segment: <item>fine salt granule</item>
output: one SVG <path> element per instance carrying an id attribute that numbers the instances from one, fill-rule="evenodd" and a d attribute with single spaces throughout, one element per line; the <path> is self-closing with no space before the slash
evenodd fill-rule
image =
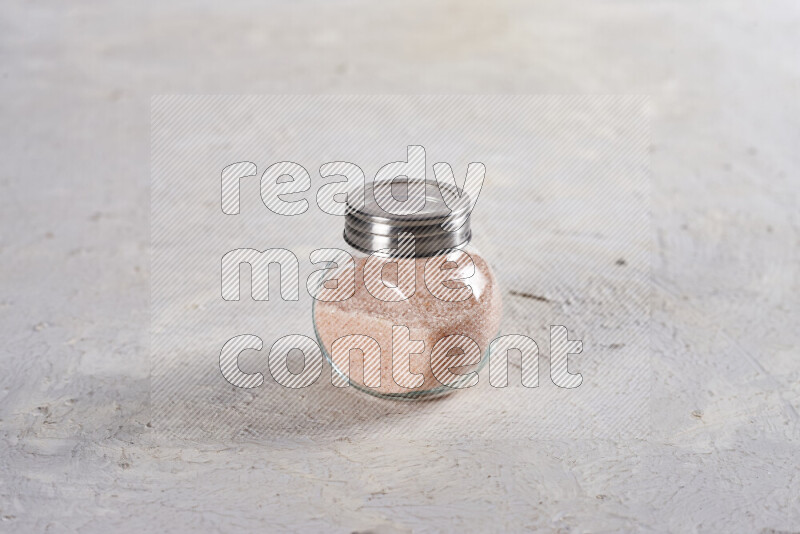
<path id="1" fill-rule="evenodd" d="M 315 324 L 321 343 L 342 372 L 347 371 L 347 356 L 349 352 L 349 378 L 352 383 L 378 395 L 419 394 L 443 386 L 439 379 L 444 376 L 446 384 L 453 385 L 453 374 L 446 373 L 448 368 L 457 375 L 477 369 L 479 360 L 485 356 L 489 343 L 497 335 L 502 311 L 501 296 L 495 277 L 486 261 L 474 250 L 466 248 L 474 266 L 474 274 L 466 279 L 445 283 L 445 288 L 465 285 L 471 287 L 471 295 L 465 300 L 453 302 L 441 299 L 442 293 L 435 290 L 442 281 L 431 280 L 430 269 L 427 284 L 425 279 L 426 265 L 430 258 L 400 258 L 393 260 L 399 264 L 398 272 L 412 268 L 416 271 L 415 293 L 406 300 L 387 302 L 372 295 L 364 284 L 364 268 L 368 258 L 362 257 L 355 260 L 355 293 L 348 299 L 336 302 L 317 301 L 315 308 Z M 370 344 L 351 347 L 363 350 L 351 350 L 346 346 L 332 352 L 333 341 L 351 335 L 367 336 L 375 340 L 380 348 L 380 368 L 372 364 Z M 413 345 L 415 340 L 424 342 L 424 349 L 409 354 L 409 362 L 404 365 L 396 362 L 393 377 L 393 327 L 398 354 L 408 347 L 396 327 L 408 327 L 400 333 L 410 335 L 412 351 L 422 347 Z M 450 338 L 431 354 L 437 341 L 452 335 L 468 336 L 475 344 L 461 338 Z M 422 374 L 422 385 L 409 388 L 397 383 L 408 385 L 416 378 L 408 374 Z M 376 383 L 379 372 L 381 385 L 371 388 L 364 386 Z M 453 368 L 460 360 L 470 364 Z M 443 262 L 451 261 L 448 256 L 439 258 Z M 456 382 L 464 383 L 461 376 Z M 384 279 L 390 284 L 389 276 Z"/>

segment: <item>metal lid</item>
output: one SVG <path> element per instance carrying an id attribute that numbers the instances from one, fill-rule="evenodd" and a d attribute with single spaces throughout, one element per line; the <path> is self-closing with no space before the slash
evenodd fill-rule
<path id="1" fill-rule="evenodd" d="M 460 197 L 454 187 L 431 180 L 411 179 L 407 181 L 408 200 L 402 197 L 406 190 L 405 184 L 388 181 L 380 182 L 371 181 L 366 184 L 364 196 L 348 195 L 345 217 L 344 240 L 356 249 L 368 253 L 386 249 L 398 249 L 398 238 L 402 233 L 411 232 L 414 236 L 414 257 L 434 256 L 443 250 L 465 246 L 471 239 L 469 198 L 465 191 Z M 390 254 L 396 256 L 406 256 L 411 254 L 396 250 Z M 415 213 L 403 213 L 415 208 L 419 210 Z M 424 191 L 424 207 L 421 206 Z M 352 200 L 359 204 L 353 205 Z M 455 208 L 450 209 L 447 204 Z"/>

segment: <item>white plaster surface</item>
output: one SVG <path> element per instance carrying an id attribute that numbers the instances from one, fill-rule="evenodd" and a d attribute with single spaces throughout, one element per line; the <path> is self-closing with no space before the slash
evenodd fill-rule
<path id="1" fill-rule="evenodd" d="M 800 5 L 793 1 L 756 2 L 385 2 L 180 2 L 168 4 L 14 1 L 0 7 L 0 153 L 2 157 L 0 231 L 0 532 L 192 531 L 427 532 L 439 531 L 716 532 L 800 531 L 800 354 L 798 276 L 800 261 L 800 60 Z M 652 96 L 652 392 L 650 433 L 642 439 L 570 440 L 494 439 L 485 436 L 399 440 L 395 437 L 324 440 L 296 436 L 218 443 L 183 441 L 150 432 L 148 339 L 149 237 L 149 102 L 158 93 L 277 93 L 638 93 Z"/>

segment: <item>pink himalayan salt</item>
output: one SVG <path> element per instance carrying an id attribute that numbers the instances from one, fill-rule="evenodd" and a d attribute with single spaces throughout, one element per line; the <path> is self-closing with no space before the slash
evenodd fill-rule
<path id="1" fill-rule="evenodd" d="M 374 297 L 364 286 L 363 270 L 367 258 L 356 258 L 356 273 L 355 294 L 347 300 L 336 302 L 316 301 L 315 320 L 318 336 L 329 356 L 333 342 L 342 337 L 355 334 L 368 336 L 376 340 L 380 347 L 380 386 L 366 389 L 374 393 L 393 395 L 425 391 L 442 387 L 433 370 L 450 367 L 453 373 L 462 374 L 477 368 L 477 363 L 452 368 L 462 350 L 454 349 L 437 355 L 450 357 L 431 360 L 432 347 L 442 338 L 454 334 L 465 335 L 475 341 L 483 358 L 490 342 L 497 335 L 502 311 L 501 294 L 495 277 L 486 261 L 474 251 L 469 251 L 475 266 L 475 273 L 468 279 L 446 283 L 450 286 L 459 283 L 469 285 L 473 294 L 466 300 L 455 302 L 442 301 L 431 293 L 424 279 L 427 258 L 409 258 L 396 260 L 408 267 L 408 262 L 414 262 L 416 270 L 416 290 L 410 299 L 397 302 L 386 302 Z M 421 373 L 424 381 L 420 387 L 407 388 L 397 384 L 392 375 L 392 333 L 394 325 L 404 325 L 409 328 L 411 340 L 424 341 L 424 351 L 409 354 L 411 373 Z M 366 358 L 369 384 L 374 381 L 377 368 L 370 374 L 369 356 L 356 349 L 350 353 L 349 376 L 352 383 L 364 388 L 364 367 Z M 397 382 L 410 384 L 402 378 L 403 370 L 399 365 L 394 377 L 401 376 Z M 386 283 L 392 283 L 389 276 L 385 276 Z M 478 357 L 468 361 L 478 362 Z M 427 284 L 439 283 L 429 280 Z M 341 356 L 334 361 L 341 362 Z"/>

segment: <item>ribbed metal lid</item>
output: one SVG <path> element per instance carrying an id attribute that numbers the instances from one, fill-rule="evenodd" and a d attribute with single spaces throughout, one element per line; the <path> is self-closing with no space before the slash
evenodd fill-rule
<path id="1" fill-rule="evenodd" d="M 356 249 L 368 253 L 386 249 L 398 249 L 398 235 L 405 232 L 413 233 L 415 240 L 415 257 L 433 256 L 445 249 L 463 247 L 471 239 L 469 199 L 465 191 L 460 197 L 453 187 L 430 180 L 408 180 L 408 193 L 413 198 L 404 204 L 396 192 L 399 184 L 392 187 L 389 182 L 367 182 L 362 205 L 351 205 L 350 199 L 359 198 L 355 195 L 349 195 L 346 210 L 344 236 L 345 241 Z M 393 212 L 402 212 L 402 206 L 412 204 L 415 193 L 423 191 L 425 195 L 425 205 L 419 212 L 410 214 L 390 213 L 381 206 L 388 207 Z M 456 206 L 452 211 L 444 202 L 445 197 L 450 206 Z M 409 254 L 396 252 L 391 255 L 403 256 Z M 404 190 L 404 185 L 398 188 Z"/>

